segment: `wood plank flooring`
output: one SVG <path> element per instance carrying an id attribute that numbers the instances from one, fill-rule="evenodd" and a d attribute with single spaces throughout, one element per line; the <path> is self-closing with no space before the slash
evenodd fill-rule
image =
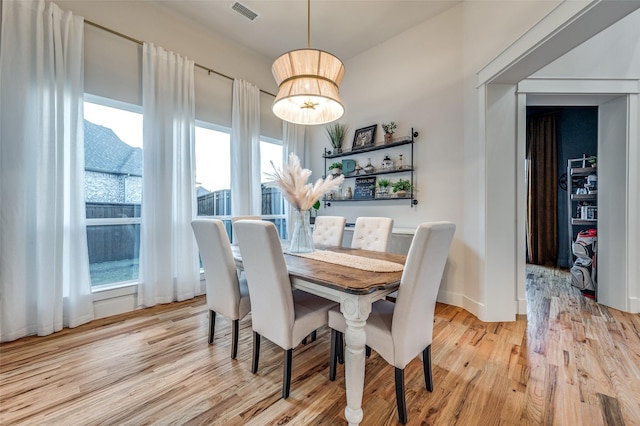
<path id="1" fill-rule="evenodd" d="M 291 397 L 281 400 L 282 351 L 263 338 L 259 372 L 250 374 L 251 346 L 250 316 L 241 322 L 238 359 L 230 360 L 230 322 L 222 317 L 217 318 L 214 345 L 207 345 L 208 314 L 203 296 L 190 301 L 165 305 L 97 321 L 45 337 L 31 337 L 0 345 L 0 425 L 335 425 L 346 424 L 343 413 L 345 402 L 343 366 L 339 366 L 336 382 L 328 381 L 329 329 L 320 329 L 317 341 L 294 350 Z M 566 272 L 528 268 L 528 317 L 505 323 L 484 323 L 460 308 L 437 304 L 432 351 L 435 391 L 426 392 L 419 358 L 405 368 L 409 425 L 640 425 L 640 316 L 621 313 L 585 298 L 568 284 Z M 366 364 L 363 425 L 398 425 L 395 403 L 393 369 L 374 352 Z"/>

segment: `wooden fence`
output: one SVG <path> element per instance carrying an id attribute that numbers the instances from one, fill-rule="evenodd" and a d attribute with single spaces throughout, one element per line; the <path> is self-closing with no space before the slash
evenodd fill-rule
<path id="1" fill-rule="evenodd" d="M 87 227 L 87 238 L 90 264 L 138 258 L 140 245 L 140 224 L 123 224 L 121 225 L 93 225 Z M 86 203 L 86 219 L 109 218 L 132 218 L 141 216 L 141 204 Z M 197 216 L 231 216 L 231 195 L 230 190 L 221 190 L 197 197 Z M 283 214 L 284 209 L 283 199 L 280 191 L 274 188 L 262 187 L 262 215 L 274 215 Z M 280 217 L 272 219 L 267 219 L 275 224 L 281 237 L 286 239 L 286 221 Z M 226 229 L 230 239 L 233 240 L 233 232 L 231 220 L 224 220 Z"/>
<path id="2" fill-rule="evenodd" d="M 198 216 L 231 216 L 231 190 L 219 190 L 198 197 L 197 208 Z M 263 186 L 261 191 L 262 193 L 262 215 L 275 215 L 284 214 L 284 204 L 282 194 L 278 189 L 265 187 Z"/>

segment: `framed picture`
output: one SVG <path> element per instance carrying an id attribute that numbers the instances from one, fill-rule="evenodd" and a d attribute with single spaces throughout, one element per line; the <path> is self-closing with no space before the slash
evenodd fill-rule
<path id="1" fill-rule="evenodd" d="M 375 142 L 375 134 L 377 125 L 374 125 L 356 130 L 354 136 L 352 150 L 356 150 L 365 148 L 373 146 Z"/>
<path id="2" fill-rule="evenodd" d="M 376 177 L 362 177 L 360 178 L 356 178 L 355 187 L 353 195 L 353 199 L 357 200 L 368 199 L 373 199 L 374 197 L 376 182 Z"/>

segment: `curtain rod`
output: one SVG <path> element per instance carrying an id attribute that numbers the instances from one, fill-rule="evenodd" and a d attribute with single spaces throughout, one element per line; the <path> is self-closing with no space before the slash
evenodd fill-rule
<path id="1" fill-rule="evenodd" d="M 109 28 L 86 19 L 84 19 L 84 22 L 89 25 L 93 26 L 102 30 L 130 41 L 138 44 L 143 46 L 143 41 L 134 38 Z M 230 80 L 236 80 L 232 77 L 217 71 L 213 69 L 199 64 L 194 62 L 195 67 L 201 68 L 206 71 L 210 74 L 213 73 L 222 77 L 226 78 Z M 265 90 L 259 89 L 262 93 L 275 97 L 275 95 Z"/>

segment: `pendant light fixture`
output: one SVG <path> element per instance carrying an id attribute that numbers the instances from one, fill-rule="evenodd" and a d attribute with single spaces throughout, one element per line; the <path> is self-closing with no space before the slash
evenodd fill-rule
<path id="1" fill-rule="evenodd" d="M 293 123 L 307 125 L 325 124 L 339 119 L 344 114 L 344 107 L 339 96 L 339 86 L 344 75 L 344 65 L 337 57 L 327 52 L 310 48 L 310 0 L 308 0 L 308 48 L 290 51 L 277 58 L 272 67 L 272 71 L 276 82 L 279 86 L 279 90 L 272 107 L 274 114 L 283 120 Z"/>

